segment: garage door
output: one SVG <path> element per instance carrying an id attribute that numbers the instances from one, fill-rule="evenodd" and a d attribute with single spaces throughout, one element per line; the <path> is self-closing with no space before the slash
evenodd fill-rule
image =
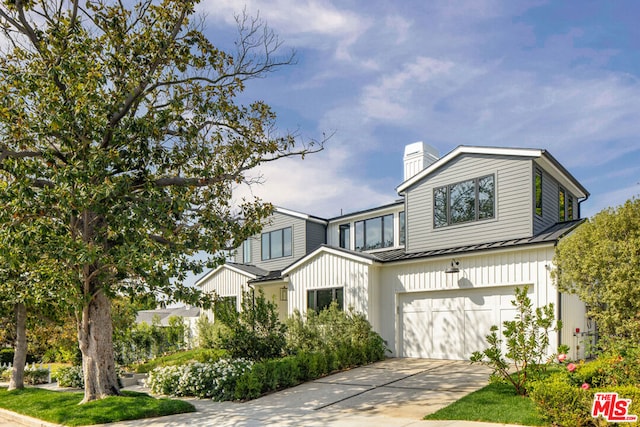
<path id="1" fill-rule="evenodd" d="M 399 296 L 400 336 L 399 354 L 404 357 L 465 360 L 469 358 L 473 352 L 487 348 L 486 337 L 492 325 L 502 325 L 502 321 L 514 319 L 515 311 L 511 303 L 514 298 L 514 287 L 502 287 L 496 288 L 431 292 L 403 294 Z"/>

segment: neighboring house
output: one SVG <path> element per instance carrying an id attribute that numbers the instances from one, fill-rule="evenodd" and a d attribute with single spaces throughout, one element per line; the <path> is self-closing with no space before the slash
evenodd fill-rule
<path id="1" fill-rule="evenodd" d="M 405 148 L 405 181 L 396 188 L 400 199 L 390 204 L 325 220 L 278 207 L 260 234 L 249 239 L 237 250 L 235 260 L 213 270 L 198 280 L 197 286 L 234 302 L 239 309 L 242 291 L 259 288 L 278 304 L 282 320 L 295 311 L 320 310 L 335 299 L 342 308 L 350 307 L 365 314 L 373 327 L 386 341 L 394 356 L 445 359 L 468 359 L 473 351 L 485 348 L 488 329 L 514 317 L 514 287 L 529 285 L 529 297 L 536 308 L 552 302 L 565 326 L 560 334 L 552 334 L 552 353 L 557 343 L 570 345 L 573 358 L 583 355 L 583 341 L 594 331 L 585 314 L 585 305 L 574 296 L 559 293 L 554 286 L 551 274 L 554 250 L 558 241 L 580 224 L 580 205 L 590 194 L 547 150 L 460 146 L 440 159 L 433 148 L 419 141 Z"/>
<path id="2" fill-rule="evenodd" d="M 179 306 L 181 307 L 165 308 L 150 310 L 144 310 L 138 311 L 135 320 L 136 324 L 145 323 L 151 326 L 156 318 L 159 323 L 159 326 L 166 327 L 170 326 L 169 321 L 170 317 L 178 317 L 182 318 L 185 328 L 185 343 L 191 348 L 194 339 L 197 335 L 197 321 L 201 313 L 201 308 L 193 307 Z"/>

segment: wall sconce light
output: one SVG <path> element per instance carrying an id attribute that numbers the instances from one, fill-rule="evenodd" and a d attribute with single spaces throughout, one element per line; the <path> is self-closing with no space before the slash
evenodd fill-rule
<path id="1" fill-rule="evenodd" d="M 284 287 L 280 288 L 280 301 L 287 301 L 288 289 L 286 286 L 282 286 Z"/>
<path id="2" fill-rule="evenodd" d="M 454 273 L 458 273 L 460 271 L 458 267 L 459 263 L 457 260 L 453 259 L 450 264 L 450 268 L 449 266 L 445 271 L 445 273 L 450 274 Z"/>

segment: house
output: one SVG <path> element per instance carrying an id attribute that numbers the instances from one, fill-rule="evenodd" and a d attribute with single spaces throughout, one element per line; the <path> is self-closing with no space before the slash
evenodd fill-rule
<path id="1" fill-rule="evenodd" d="M 197 334 L 197 322 L 201 314 L 201 309 L 196 307 L 181 306 L 173 307 L 161 308 L 153 310 L 141 310 L 137 312 L 135 322 L 137 324 L 146 323 L 152 326 L 156 321 L 159 327 L 168 327 L 172 324 L 168 321 L 172 318 L 180 318 L 185 326 L 185 342 L 189 348 L 193 345 L 193 339 Z"/>
<path id="2" fill-rule="evenodd" d="M 445 359 L 468 359 L 472 352 L 486 347 L 485 337 L 492 326 L 514 318 L 515 310 L 511 303 L 516 287 L 529 286 L 529 296 L 536 308 L 552 302 L 564 326 L 560 333 L 552 333 L 550 352 L 555 351 L 555 344 L 569 344 L 573 357 L 583 357 L 584 341 L 592 336 L 594 327 L 585 316 L 585 305 L 573 295 L 560 294 L 554 286 L 551 274 L 555 245 L 580 224 L 580 205 L 590 194 L 546 149 L 532 149 L 459 146 L 441 158 L 433 147 L 418 141 L 405 147 L 404 165 L 405 179 L 397 188 L 398 199 L 386 205 L 325 219 L 277 207 L 261 234 L 248 239 L 237 251 L 234 260 L 207 273 L 197 283 L 202 289 L 228 299 L 239 308 L 242 291 L 260 288 L 277 303 L 282 320 L 295 311 L 320 310 L 336 300 L 342 308 L 350 307 L 365 314 L 375 330 L 383 337 L 394 356 Z"/>

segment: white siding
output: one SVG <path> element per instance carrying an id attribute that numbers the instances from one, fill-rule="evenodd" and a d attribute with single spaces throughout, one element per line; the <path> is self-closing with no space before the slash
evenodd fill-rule
<path id="1" fill-rule="evenodd" d="M 563 320 L 563 328 L 561 332 L 561 342 L 570 347 L 569 356 L 571 359 L 578 360 L 594 354 L 593 342 L 595 330 L 595 322 L 588 319 L 586 315 L 586 305 L 575 295 L 561 294 L 561 313 Z M 575 332 L 577 328 L 580 332 Z"/>
<path id="2" fill-rule="evenodd" d="M 224 266 L 201 283 L 202 292 L 214 293 L 219 297 L 233 296 L 237 296 L 237 309 L 239 310 L 241 306 L 241 300 L 243 291 L 248 291 L 247 281 L 251 279 L 252 277 L 237 272 L 225 266 Z"/>
<path id="3" fill-rule="evenodd" d="M 354 223 L 360 221 L 371 218 L 392 214 L 394 215 L 394 222 L 393 226 L 394 232 L 394 243 L 393 247 L 387 247 L 380 250 L 387 250 L 395 248 L 404 247 L 404 245 L 400 245 L 399 226 L 399 213 L 405 210 L 404 204 L 398 204 L 376 210 L 372 210 L 346 217 L 342 217 L 337 219 L 332 220 L 327 229 L 327 244 L 331 246 L 340 247 L 339 234 L 340 225 L 350 224 L 350 245 L 348 249 L 353 249 L 355 246 L 355 234 Z"/>
<path id="4" fill-rule="evenodd" d="M 445 168 L 434 173 L 406 191 L 407 211 L 406 215 L 407 227 L 407 252 L 416 252 L 435 249 L 447 248 L 526 237 L 532 235 L 532 160 L 527 158 L 495 157 L 480 155 L 465 155 L 453 161 Z M 456 225 L 452 225 L 434 229 L 433 224 L 433 189 L 471 179 L 482 177 L 491 174 L 495 175 L 495 218 Z"/>
<path id="5" fill-rule="evenodd" d="M 553 245 L 548 245 L 478 253 L 474 255 L 455 256 L 459 263 L 460 273 L 446 274 L 445 270 L 451 261 L 452 257 L 398 263 L 391 265 L 385 265 L 381 272 L 380 299 L 383 308 L 382 312 L 380 332 L 396 355 L 399 350 L 399 343 L 397 337 L 400 326 L 397 322 L 399 310 L 399 295 L 419 292 L 426 294 L 450 289 L 452 297 L 465 296 L 465 290 L 496 289 L 496 293 L 500 293 L 497 288 L 529 285 L 532 302 L 536 307 L 551 303 L 558 309 L 557 295 L 550 276 L 550 268 L 554 251 Z M 553 352 L 558 339 L 554 336 L 551 340 Z"/>
<path id="6" fill-rule="evenodd" d="M 344 287 L 344 308 L 353 307 L 357 312 L 364 313 L 372 321 L 371 317 L 373 313 L 370 309 L 371 299 L 375 300 L 378 296 L 372 290 L 376 274 L 370 275 L 370 264 L 357 262 L 352 259 L 323 252 L 289 273 L 289 288 L 288 301 L 289 313 L 296 309 L 302 313 L 306 313 L 307 303 L 307 291 L 313 289 Z"/>

